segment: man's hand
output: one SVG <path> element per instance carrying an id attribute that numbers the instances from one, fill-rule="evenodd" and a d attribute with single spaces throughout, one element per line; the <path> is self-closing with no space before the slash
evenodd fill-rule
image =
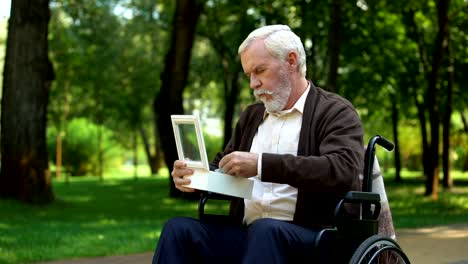
<path id="1" fill-rule="evenodd" d="M 225 156 L 220 160 L 219 165 L 220 168 L 223 169 L 224 173 L 234 176 L 242 177 L 246 178 L 251 177 L 257 175 L 258 154 L 256 153 L 245 152 L 235 151 Z"/>
<path id="2" fill-rule="evenodd" d="M 185 179 L 182 177 L 193 174 L 193 170 L 189 168 L 187 168 L 187 164 L 183 161 L 179 160 L 174 161 L 173 170 L 171 173 L 172 178 L 176 188 L 184 192 L 194 192 L 195 190 L 196 189 L 186 187 L 182 185 L 187 185 L 191 183 L 190 179 Z"/>

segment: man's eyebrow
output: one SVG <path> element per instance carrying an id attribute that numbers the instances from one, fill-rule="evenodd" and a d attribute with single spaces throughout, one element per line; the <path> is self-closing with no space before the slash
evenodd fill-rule
<path id="1" fill-rule="evenodd" d="M 250 71 L 244 71 L 244 74 L 249 77 L 251 72 L 256 72 L 260 70 L 265 69 L 266 67 L 265 63 L 261 63 L 261 64 L 256 65 L 253 67 L 252 68 Z"/>
<path id="2" fill-rule="evenodd" d="M 268 67 L 268 66 L 264 64 L 260 64 L 262 65 L 259 65 L 253 69 L 255 73 L 259 73 L 265 71 Z"/>

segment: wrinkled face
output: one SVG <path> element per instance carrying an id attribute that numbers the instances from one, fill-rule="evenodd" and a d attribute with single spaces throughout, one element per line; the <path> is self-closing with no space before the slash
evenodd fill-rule
<path id="1" fill-rule="evenodd" d="M 244 51 L 241 54 L 241 62 L 245 73 L 250 81 L 250 87 L 254 90 L 254 94 L 257 99 L 262 101 L 269 112 L 277 112 L 283 110 L 287 104 L 291 93 L 292 87 L 290 80 L 286 61 L 282 61 L 271 55 L 267 50 L 262 40 L 256 40 Z"/>

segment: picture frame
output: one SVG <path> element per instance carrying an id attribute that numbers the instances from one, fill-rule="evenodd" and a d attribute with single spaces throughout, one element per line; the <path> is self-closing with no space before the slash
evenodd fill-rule
<path id="1" fill-rule="evenodd" d="M 177 150 L 179 158 L 187 163 L 187 167 L 209 170 L 209 166 L 205 146 L 203 135 L 201 128 L 200 119 L 198 115 L 171 115 L 172 127 L 173 127 Z"/>
<path id="2" fill-rule="evenodd" d="M 171 115 L 171 117 L 179 160 L 186 161 L 187 167 L 193 170 L 193 174 L 184 176 L 185 179 L 190 179 L 190 183 L 184 186 L 195 189 L 201 190 L 247 199 L 251 199 L 253 190 L 253 180 L 247 178 L 231 176 L 218 171 L 210 171 L 205 146 L 200 120 L 197 115 Z"/>

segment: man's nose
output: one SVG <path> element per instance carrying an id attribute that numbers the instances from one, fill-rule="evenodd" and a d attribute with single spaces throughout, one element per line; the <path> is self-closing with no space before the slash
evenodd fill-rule
<path id="1" fill-rule="evenodd" d="M 261 82 L 253 73 L 250 77 L 250 87 L 253 89 L 259 88 L 261 86 Z"/>

